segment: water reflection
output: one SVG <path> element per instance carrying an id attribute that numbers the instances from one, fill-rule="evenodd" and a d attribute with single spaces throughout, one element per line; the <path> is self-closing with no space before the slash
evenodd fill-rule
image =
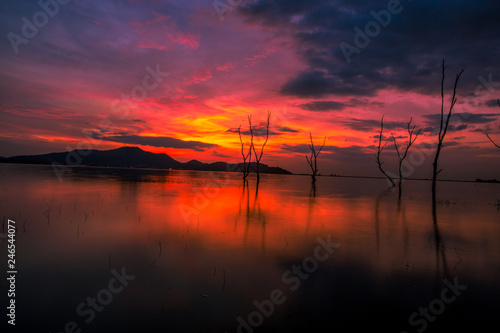
<path id="1" fill-rule="evenodd" d="M 255 311 L 254 300 L 265 301 L 274 289 L 282 289 L 287 301 L 264 320 L 258 331 L 290 332 L 361 329 L 368 321 L 372 326 L 397 331 L 417 331 L 408 322 L 408 316 L 440 295 L 445 277 L 450 281 L 455 277 L 468 286 L 464 296 L 428 327 L 427 332 L 455 330 L 479 323 L 492 323 L 500 290 L 497 282 L 500 274 L 499 212 L 495 206 L 498 190 L 495 184 L 450 183 L 441 185 L 437 201 L 430 199 L 427 182 L 407 182 L 402 196 L 394 189 L 381 190 L 385 181 L 323 177 L 311 186 L 309 177 L 261 175 L 259 184 L 253 179 L 242 181 L 240 175 L 211 174 L 200 172 L 180 172 L 79 168 L 59 183 L 50 167 L 1 165 L 0 206 L 5 217 L 21 223 L 17 236 L 19 260 L 22 264 L 18 298 L 20 313 L 34 320 L 19 320 L 23 330 L 60 331 L 68 320 L 75 320 L 86 331 L 174 331 L 237 332 L 238 319 Z M 123 267 L 137 278 L 90 325 L 74 312 L 78 304 L 104 287 L 110 279 L 110 270 Z M 283 281 L 283 273 L 312 256 L 318 237 L 340 243 L 340 247 L 305 278 L 295 292 Z M 189 212 L 186 219 L 181 207 Z"/>

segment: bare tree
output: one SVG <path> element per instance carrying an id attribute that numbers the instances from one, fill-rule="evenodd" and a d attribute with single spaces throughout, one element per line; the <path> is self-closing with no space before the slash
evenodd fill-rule
<path id="1" fill-rule="evenodd" d="M 249 117 L 249 121 L 251 137 L 251 147 L 254 153 L 256 164 L 257 182 L 261 181 L 260 180 L 260 174 L 259 170 L 260 162 L 262 158 L 265 146 L 267 144 L 269 136 L 269 132 L 271 113 L 272 112 L 268 111 L 267 118 L 266 129 L 266 133 L 265 140 L 261 147 L 260 152 L 258 155 L 254 144 L 253 141 L 254 136 L 252 127 L 251 122 L 251 117 Z"/>
<path id="2" fill-rule="evenodd" d="M 383 132 L 384 126 L 383 124 L 384 116 L 383 114 L 381 121 L 381 128 L 379 132 L 379 141 L 378 148 L 376 156 L 376 161 L 379 169 L 383 174 L 391 183 L 394 188 L 395 184 L 393 180 L 385 171 L 382 167 L 383 161 L 382 163 L 380 157 L 383 150 L 387 145 L 387 141 L 382 147 Z"/>
<path id="3" fill-rule="evenodd" d="M 319 149 L 317 152 L 312 139 L 312 135 L 310 131 L 310 139 L 311 143 L 309 146 L 311 153 L 310 157 L 306 156 L 305 156 L 308 163 L 312 171 L 312 182 L 315 183 L 316 181 L 316 176 L 318 171 L 317 164 L 317 158 L 319 155 L 325 144 L 326 140 L 326 135 L 324 138 L 323 144 Z"/>
<path id="4" fill-rule="evenodd" d="M 487 133 L 486 135 L 491 142 L 498 148 L 500 148 L 500 146 L 493 141 L 489 136 Z"/>
<path id="5" fill-rule="evenodd" d="M 440 129 L 438 137 L 438 142 L 437 146 L 434 160 L 433 165 L 433 170 L 432 189 L 434 200 L 435 198 L 435 193 L 437 176 L 443 169 L 438 170 L 438 162 L 441 150 L 442 150 L 444 141 L 448 128 L 453 109 L 457 101 L 456 92 L 457 86 L 460 78 L 464 71 L 463 68 L 460 73 L 456 75 L 452 97 L 449 110 L 445 121 L 444 116 L 444 91 L 445 69 L 445 62 L 443 58 L 442 69 L 441 94 L 442 100 L 441 106 Z"/>
<path id="6" fill-rule="evenodd" d="M 249 153 L 245 154 L 244 149 L 244 144 L 242 139 L 241 130 L 241 124 L 238 129 L 238 132 L 241 145 L 241 152 L 243 159 L 243 165 L 242 169 L 243 175 L 243 180 L 247 180 L 246 179 L 250 172 L 250 166 L 252 154 L 252 143 L 250 143 L 248 152 Z M 248 116 L 249 120 L 250 123 L 252 121 L 250 120 L 251 116 Z M 252 141 L 253 143 L 253 139 L 252 137 Z M 247 164 L 247 160 L 248 158 L 248 162 Z"/>
<path id="7" fill-rule="evenodd" d="M 405 147 L 404 149 L 404 153 L 400 152 L 400 148 L 397 144 L 396 137 L 392 134 L 391 134 L 397 154 L 399 162 L 398 170 L 399 172 L 399 187 L 401 190 L 401 185 L 403 177 L 402 174 L 402 165 L 408 154 L 408 152 L 410 148 L 417 139 L 421 131 L 421 129 L 419 129 L 416 134 L 415 131 L 415 125 L 411 126 L 412 121 L 412 117 L 409 122 L 407 124 L 407 130 L 409 135 L 408 142 Z"/>
<path id="8" fill-rule="evenodd" d="M 494 145 L 498 148 L 500 148 L 500 146 L 496 143 L 491 138 L 488 134 L 489 133 L 485 133 L 487 137 L 493 144 Z M 497 103 L 500 108 L 500 99 L 497 99 Z"/>

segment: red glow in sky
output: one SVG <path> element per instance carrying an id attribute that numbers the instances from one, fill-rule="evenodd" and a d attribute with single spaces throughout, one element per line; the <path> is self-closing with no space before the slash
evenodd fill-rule
<path id="1" fill-rule="evenodd" d="M 60 7 L 58 13 L 31 38 L 15 47 L 7 37 L 0 53 L 0 156 L 38 154 L 90 147 L 101 150 L 130 145 L 154 152 L 163 152 L 182 162 L 190 160 L 240 162 L 237 128 L 248 129 L 247 116 L 252 115 L 253 124 L 258 128 L 264 124 L 268 110 L 272 112 L 270 137 L 262 162 L 300 173 L 309 171 L 304 155 L 308 153 L 309 131 L 318 145 L 327 138 L 319 163 L 321 174 L 379 175 L 373 159 L 380 119 L 385 114 L 387 148 L 384 159 L 388 168 L 394 168 L 396 160 L 391 133 L 403 144 L 406 124 L 410 120 L 423 131 L 415 146 L 425 160 L 416 166 L 415 177 L 430 176 L 432 159 L 422 144 L 435 142 L 436 116 L 440 111 L 441 59 L 447 59 L 446 102 L 448 106 L 455 74 L 465 67 L 465 74 L 459 85 L 457 105 L 443 155 L 444 178 L 498 178 L 499 154 L 483 133 L 489 133 L 500 141 L 499 108 L 493 103 L 500 95 L 497 91 L 500 70 L 497 62 L 498 46 L 492 47 L 490 53 L 480 56 L 475 52 L 476 45 L 488 43 L 498 44 L 479 22 L 468 16 L 465 3 L 454 8 L 453 17 L 440 17 L 445 25 L 460 20 L 463 31 L 455 31 L 461 44 L 473 44 L 457 52 L 442 28 L 433 33 L 408 18 L 415 17 L 420 21 L 433 21 L 426 4 L 415 4 L 405 9 L 347 63 L 339 47 L 341 42 L 355 43 L 355 26 L 363 27 L 370 21 L 369 10 L 382 10 L 377 2 L 367 1 L 362 5 L 328 1 L 294 4 L 277 1 L 273 8 L 268 1 L 249 2 L 223 14 L 223 21 L 209 1 L 172 2 L 164 1 L 124 1 L 119 3 L 86 1 L 73 1 Z M 30 17 L 41 9 L 35 2 L 22 1 L 7 5 L 2 17 L 2 33 L 24 34 L 22 17 Z M 482 21 L 487 21 L 492 8 L 474 7 Z M 90 140 L 91 132 L 105 139 Z"/>

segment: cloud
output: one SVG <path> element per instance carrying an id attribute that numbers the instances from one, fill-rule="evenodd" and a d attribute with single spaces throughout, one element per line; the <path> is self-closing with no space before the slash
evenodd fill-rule
<path id="1" fill-rule="evenodd" d="M 341 111 L 348 107 L 354 107 L 365 106 L 369 105 L 372 106 L 383 107 L 384 103 L 379 102 L 371 101 L 367 98 L 351 98 L 348 102 L 330 101 L 313 101 L 306 103 L 297 105 L 304 110 L 311 111 L 323 112 L 330 111 Z"/>
<path id="2" fill-rule="evenodd" d="M 293 129 L 289 127 L 283 126 L 284 127 L 280 127 L 276 130 L 279 132 L 284 133 L 299 133 L 299 130 Z"/>
<path id="3" fill-rule="evenodd" d="M 25 107 L 21 107 L 17 106 L 19 107 L 11 108 L 4 107 L 0 110 L 3 112 L 7 112 L 18 116 L 27 117 L 33 117 L 40 118 L 57 120 L 68 119 L 73 119 L 79 117 L 85 117 L 85 115 L 73 112 L 59 108 L 47 108 L 33 109 Z"/>
<path id="4" fill-rule="evenodd" d="M 357 95 L 373 96 L 382 89 L 393 89 L 433 95 L 438 95 L 441 76 L 441 60 L 446 58 L 447 68 L 447 89 L 454 76 L 463 68 L 467 69 L 459 85 L 460 92 L 466 91 L 471 92 L 480 84 L 479 76 L 487 77 L 491 74 L 496 83 L 500 77 L 500 70 L 496 63 L 500 57 L 499 36 L 493 32 L 500 30 L 500 21 L 497 14 L 500 10 L 500 2 L 492 0 L 478 2 L 456 1 L 451 5 L 444 0 L 401 1 L 402 12 L 391 16 L 390 23 L 374 36 L 368 38 L 367 45 L 358 48 L 359 52 L 351 55 L 352 62 L 348 63 L 340 47 L 341 42 L 355 46 L 356 28 L 364 31 L 367 23 L 375 21 L 370 11 L 378 12 L 387 8 L 387 3 L 373 0 L 358 1 L 346 0 L 316 1 L 284 0 L 256 0 L 240 6 L 238 11 L 249 23 L 262 25 L 279 35 L 286 34 L 292 38 L 298 54 L 307 66 L 293 75 L 282 86 L 280 92 L 284 95 L 300 97 L 315 97 Z"/>
<path id="5" fill-rule="evenodd" d="M 304 110 L 313 111 L 321 111 L 319 112 L 328 111 L 340 111 L 346 108 L 348 105 L 342 102 L 332 101 L 315 101 L 307 103 L 303 104 L 301 104 L 298 106 Z"/>
<path id="6" fill-rule="evenodd" d="M 486 113 L 474 114 L 465 112 L 463 113 L 458 113 L 452 114 L 450 120 L 450 124 L 456 123 L 469 124 L 486 124 L 494 122 L 500 117 L 500 114 L 490 114 Z M 427 119 L 425 122 L 426 124 L 438 126 L 440 122 L 441 114 L 431 114 L 429 115 L 423 115 L 423 118 Z"/>
<path id="7" fill-rule="evenodd" d="M 204 81 L 208 80 L 212 78 L 212 74 L 210 70 L 211 69 L 207 69 L 196 72 L 190 79 L 185 80 L 185 84 L 188 85 L 197 84 Z"/>
<path id="8" fill-rule="evenodd" d="M 273 128 L 269 129 L 269 135 L 279 135 L 285 133 L 299 133 L 300 131 L 295 129 L 289 128 L 291 127 L 281 126 L 283 127 Z M 255 137 L 264 137 L 266 134 L 266 127 L 265 123 L 260 125 L 252 125 L 253 133 Z M 226 131 L 228 133 L 238 133 L 238 128 L 231 128 Z M 247 136 L 251 135 L 251 134 L 250 130 L 241 130 L 241 134 Z"/>
<path id="9" fill-rule="evenodd" d="M 360 96 L 369 96 L 374 94 L 375 90 L 370 87 L 370 83 L 364 79 L 353 79 L 352 82 L 345 82 L 337 75 L 329 75 L 319 71 L 307 71 L 300 73 L 283 85 L 280 91 L 282 95 L 288 95 L 300 97 L 311 97 L 318 98 L 333 94 L 343 96 L 349 96 L 353 95 Z"/>
<path id="10" fill-rule="evenodd" d="M 357 131 L 372 132 L 380 130 L 380 125 L 381 121 L 377 119 L 366 119 L 350 118 L 341 119 L 339 120 L 337 119 L 333 122 L 336 124 L 341 124 L 346 127 Z M 392 121 L 384 120 L 384 130 L 388 130 L 407 129 L 407 123 L 402 121 Z"/>
<path id="11" fill-rule="evenodd" d="M 216 67 L 217 71 L 229 72 L 231 70 L 235 69 L 236 66 L 231 63 L 227 63 L 223 65 L 220 65 Z"/>
<path id="12" fill-rule="evenodd" d="M 429 133 L 437 135 L 439 131 L 439 123 L 437 123 L 436 126 L 428 126 L 421 128 L 421 133 Z M 450 132 L 452 132 L 461 131 L 469 128 L 467 124 L 463 124 L 457 125 L 450 124 L 448 127 L 447 131 Z"/>
<path id="13" fill-rule="evenodd" d="M 219 147 L 215 144 L 211 144 L 197 141 L 185 141 L 169 137 L 160 136 L 158 137 L 151 137 L 132 135 L 121 135 L 119 136 L 108 136 L 103 138 L 104 140 L 109 141 L 135 145 L 144 145 L 156 147 L 170 148 L 187 149 L 198 151 L 203 151 L 209 148 Z"/>
<path id="14" fill-rule="evenodd" d="M 485 105 L 488 107 L 498 107 L 499 105 L 499 100 L 495 99 L 491 99 L 493 100 L 489 100 L 485 102 Z"/>
<path id="15" fill-rule="evenodd" d="M 143 22 L 129 22 L 130 25 L 140 38 L 138 44 L 139 48 L 163 50 L 172 48 L 173 45 L 181 45 L 189 49 L 197 49 L 199 44 L 200 35 L 189 32 L 183 32 L 178 26 L 176 20 L 171 17 L 152 10 L 154 18 Z"/>
<path id="16" fill-rule="evenodd" d="M 319 156 L 322 158 L 337 160 L 351 161 L 356 160 L 364 160 L 368 157 L 370 157 L 371 152 L 368 150 L 375 150 L 374 146 L 364 147 L 355 145 L 347 147 L 342 147 L 327 145 L 325 145 L 322 150 L 322 152 Z M 310 147 L 306 144 L 291 145 L 289 144 L 284 144 L 279 147 L 285 151 L 301 154 L 310 154 Z"/>

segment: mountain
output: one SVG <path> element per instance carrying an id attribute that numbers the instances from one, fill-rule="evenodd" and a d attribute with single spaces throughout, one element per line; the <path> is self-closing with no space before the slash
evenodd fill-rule
<path id="1" fill-rule="evenodd" d="M 196 160 L 192 160 L 186 163 L 182 163 L 163 153 L 158 154 L 144 151 L 137 147 L 123 147 L 116 149 L 103 151 L 97 150 L 74 150 L 70 152 L 51 153 L 40 155 L 27 155 L 15 156 L 7 158 L 0 158 L 0 163 L 46 164 L 50 164 L 54 163 L 65 165 L 71 165 L 75 166 L 79 165 L 90 166 L 115 167 L 150 168 L 157 169 L 189 170 L 212 171 L 226 171 L 230 170 L 241 171 L 243 167 L 241 163 L 235 165 L 223 162 L 205 163 Z M 260 172 L 274 174 L 291 174 L 291 172 L 278 167 L 270 167 L 264 164 L 260 164 Z M 255 170 L 255 163 L 251 163 L 251 167 Z"/>

